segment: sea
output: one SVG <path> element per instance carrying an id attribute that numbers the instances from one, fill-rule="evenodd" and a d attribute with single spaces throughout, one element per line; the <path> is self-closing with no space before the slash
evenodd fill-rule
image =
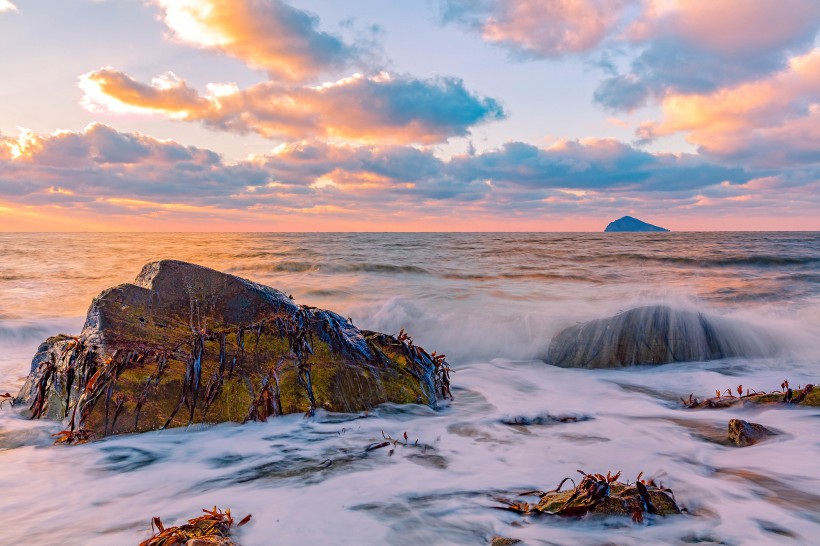
<path id="1" fill-rule="evenodd" d="M 0 543 L 7 545 L 136 545 L 151 536 L 151 518 L 158 515 L 166 525 L 181 523 L 215 506 L 253 518 L 234 535 L 242 545 L 390 545 L 487 544 L 498 535 L 530 544 L 818 544 L 820 535 L 820 408 L 773 407 L 685 410 L 680 398 L 711 396 L 739 385 L 759 391 L 779 390 L 784 379 L 792 385 L 820 384 L 820 233 L 816 232 L 678 233 L 141 233 L 0 234 L 0 393 L 17 394 L 39 343 L 57 333 L 79 334 L 91 299 L 105 288 L 132 281 L 145 263 L 160 259 L 184 259 L 281 289 L 301 303 L 336 311 L 359 327 L 396 335 L 403 328 L 424 349 L 448 355 L 454 398 L 440 407 L 384 405 L 356 414 L 291 415 L 257 423 L 198 426 L 110 438 L 77 446 L 51 445 L 61 423 L 28 420 L 23 407 L 0 406 Z M 563 328 L 654 303 L 716 315 L 764 329 L 780 346 L 775 356 L 596 370 L 558 368 L 545 361 L 551 338 Z M 503 509 L 498 498 L 525 491 L 554 489 L 564 477 L 580 478 L 579 470 L 592 473 L 622 472 L 622 479 L 634 481 L 640 472 L 671 489 L 685 514 L 671 517 L 647 516 L 641 524 L 630 520 L 523 516 Z M 732 417 L 760 423 L 779 433 L 767 441 L 740 449 L 725 442 L 727 423 Z M 400 440 L 389 448 L 366 450 L 386 438 Z"/>

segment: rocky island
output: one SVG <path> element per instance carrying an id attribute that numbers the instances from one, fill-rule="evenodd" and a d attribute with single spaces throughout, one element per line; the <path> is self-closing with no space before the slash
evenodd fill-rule
<path id="1" fill-rule="evenodd" d="M 644 222 L 636 218 L 629 216 L 624 216 L 608 224 L 604 231 L 605 232 L 669 232 L 670 230 Z"/>
<path id="2" fill-rule="evenodd" d="M 428 354 L 403 332 L 397 337 L 359 329 L 336 313 L 294 303 L 285 293 L 235 276 L 185 262 L 168 260 L 146 264 L 134 282 L 107 289 L 93 300 L 80 336 L 57 335 L 41 344 L 32 362 L 31 372 L 15 402 L 29 405 L 31 417 L 66 420 L 66 428 L 57 441 L 69 443 L 121 433 L 138 432 L 199 423 L 240 422 L 291 413 L 310 413 L 319 408 L 337 412 L 363 411 L 385 402 L 436 405 L 437 400 L 449 396 L 448 368 L 443 355 Z"/>

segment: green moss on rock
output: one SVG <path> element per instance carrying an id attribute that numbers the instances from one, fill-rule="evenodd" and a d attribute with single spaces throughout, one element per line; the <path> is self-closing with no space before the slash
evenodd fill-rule
<path id="1" fill-rule="evenodd" d="M 88 430 L 98 437 L 200 423 L 239 422 L 290 413 L 306 413 L 318 408 L 339 412 L 364 411 L 384 402 L 437 404 L 437 392 L 445 392 L 436 379 L 447 373 L 444 358 L 431 356 L 410 341 L 372 332 L 361 332 L 336 313 L 299 305 L 280 292 L 237 277 L 183 262 L 163 261 L 146 265 L 134 284 L 124 284 L 102 292 L 93 302 L 80 337 L 54 336 L 41 345 L 32 364 L 32 372 L 17 400 L 29 403 L 34 418 L 66 419 L 70 430 Z"/>

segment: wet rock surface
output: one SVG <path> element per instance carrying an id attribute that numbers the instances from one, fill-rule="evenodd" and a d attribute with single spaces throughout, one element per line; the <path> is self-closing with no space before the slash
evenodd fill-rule
<path id="1" fill-rule="evenodd" d="M 511 546 L 517 544 L 521 544 L 522 540 L 511 538 L 506 537 L 496 536 L 491 539 L 491 546 Z"/>
<path id="2" fill-rule="evenodd" d="M 759 423 L 753 423 L 737 419 L 731 419 L 728 424 L 728 438 L 737 445 L 742 447 L 752 445 L 772 436 L 777 434 Z"/>
<path id="3" fill-rule="evenodd" d="M 655 305 L 632 309 L 608 318 L 598 319 L 572 326 L 558 333 L 551 341 L 546 359 L 549 364 L 575 368 L 611 368 L 635 365 L 715 360 L 732 357 L 762 357 L 776 354 L 778 346 L 777 341 L 763 331 L 742 322 L 662 305 Z"/>
<path id="4" fill-rule="evenodd" d="M 256 420 L 289 413 L 310 412 L 320 407 L 333 412 L 363 411 L 385 402 L 435 405 L 438 399 L 449 396 L 449 371 L 442 355 L 430 354 L 415 345 L 403 331 L 398 337 L 358 329 L 336 313 L 298 304 L 278 290 L 194 264 L 167 260 L 146 264 L 134 282 L 105 290 L 93 300 L 80 336 L 57 335 L 41 344 L 32 362 L 31 374 L 14 402 L 28 404 L 32 418 L 67 420 L 67 429 L 57 441 L 71 443 L 116 434 L 203 423 Z"/>

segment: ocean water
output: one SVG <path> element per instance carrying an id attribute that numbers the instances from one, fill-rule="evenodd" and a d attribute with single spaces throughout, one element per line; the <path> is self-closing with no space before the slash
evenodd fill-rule
<path id="1" fill-rule="evenodd" d="M 275 544 L 487 544 L 494 535 L 518 538 L 529 544 L 816 544 L 820 533 L 820 410 L 801 408 L 742 408 L 717 411 L 684 411 L 678 397 L 703 396 L 741 384 L 759 390 L 775 390 L 785 378 L 793 385 L 820 382 L 820 233 L 508 234 L 0 234 L 0 392 L 17 393 L 38 344 L 51 334 L 79 332 L 90 300 L 104 288 L 132 280 L 146 261 L 169 258 L 191 261 L 264 283 L 293 295 L 298 302 L 338 311 L 360 327 L 395 334 L 404 327 L 425 350 L 448 354 L 456 399 L 436 412 L 426 407 L 386 405 L 358 415 L 287 416 L 263 423 L 229 424 L 118 437 L 80 446 L 52 446 L 50 434 L 62 429 L 59 423 L 25 420 L 21 408 L 0 407 L 0 511 L 3 515 L 1 544 L 130 545 L 150 537 L 150 517 L 160 515 L 166 524 L 179 523 L 214 504 L 254 518 L 237 536 L 244 546 Z M 564 370 L 543 362 L 552 336 L 564 327 L 653 302 L 698 310 L 751 323 L 767 330 L 784 347 L 776 356 L 608 370 Z M 639 471 L 669 486 L 687 515 L 647 519 L 644 524 L 612 520 L 527 518 L 499 509 L 494 496 L 554 487 L 577 469 L 592 472 L 620 471 L 633 482 Z M 742 450 L 717 441 L 731 417 L 752 420 L 782 433 L 771 440 Z M 387 435 L 400 439 L 406 431 L 411 445 L 365 452 L 366 447 Z M 541 416 L 541 424 L 523 427 L 505 422 Z"/>

